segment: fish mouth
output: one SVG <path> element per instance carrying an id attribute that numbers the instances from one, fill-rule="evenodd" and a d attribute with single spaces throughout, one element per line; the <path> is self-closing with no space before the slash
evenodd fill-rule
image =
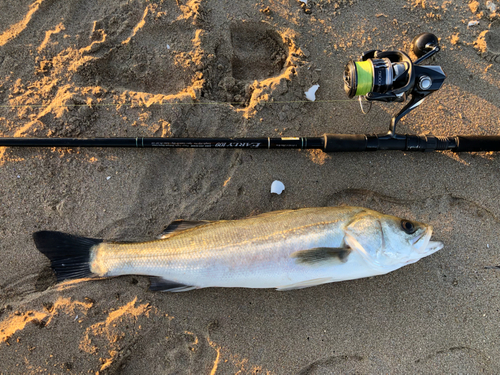
<path id="1" fill-rule="evenodd" d="M 430 241 L 433 232 L 433 228 L 429 226 L 425 231 L 411 240 L 410 242 L 413 247 L 415 251 L 421 254 L 424 253 Z"/>
<path id="2" fill-rule="evenodd" d="M 423 233 L 412 240 L 412 244 L 414 251 L 420 255 L 417 260 L 421 258 L 432 254 L 442 249 L 445 245 L 440 241 L 430 241 L 433 232 L 433 228 L 429 226 Z"/>
<path id="3" fill-rule="evenodd" d="M 429 241 L 429 242 L 426 248 L 426 255 L 429 255 L 440 250 L 444 247 L 444 244 L 440 241 Z"/>

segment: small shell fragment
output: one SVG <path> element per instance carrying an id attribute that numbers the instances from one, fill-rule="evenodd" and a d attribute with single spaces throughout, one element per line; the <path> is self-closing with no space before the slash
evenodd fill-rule
<path id="1" fill-rule="evenodd" d="M 475 20 L 474 21 L 470 21 L 468 24 L 468 27 L 477 26 L 479 23 L 479 21 Z"/>
<path id="2" fill-rule="evenodd" d="M 491 13 L 495 13 L 497 9 L 497 7 L 492 1 L 488 1 L 486 2 L 486 6 L 490 11 Z"/>
<path id="3" fill-rule="evenodd" d="M 319 87 L 320 87 L 319 84 L 315 84 L 310 88 L 305 93 L 306 98 L 311 101 L 315 101 L 316 97 L 315 94 Z"/>
<path id="4" fill-rule="evenodd" d="M 274 193 L 280 195 L 283 191 L 285 188 L 284 184 L 280 181 L 276 180 L 272 182 L 271 189 L 271 193 Z"/>

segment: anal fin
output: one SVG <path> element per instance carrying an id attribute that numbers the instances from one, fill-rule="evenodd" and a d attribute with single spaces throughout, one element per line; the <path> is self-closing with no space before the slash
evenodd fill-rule
<path id="1" fill-rule="evenodd" d="M 165 279 L 161 277 L 153 276 L 150 279 L 150 285 L 149 290 L 153 291 L 174 292 L 182 292 L 191 290 L 196 289 L 196 286 L 192 286 Z"/>
<path id="2" fill-rule="evenodd" d="M 305 288 L 319 285 L 332 282 L 332 278 L 316 278 L 318 279 L 313 279 L 300 282 L 292 284 L 286 285 L 281 286 L 276 288 L 277 291 L 286 291 Z"/>

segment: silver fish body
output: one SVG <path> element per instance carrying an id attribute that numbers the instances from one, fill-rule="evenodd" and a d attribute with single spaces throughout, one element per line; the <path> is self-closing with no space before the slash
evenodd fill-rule
<path id="1" fill-rule="evenodd" d="M 221 287 L 274 288 L 281 290 L 301 288 L 337 281 L 348 280 L 384 274 L 416 261 L 442 248 L 442 243 L 430 241 L 432 228 L 422 223 L 412 222 L 359 207 L 323 207 L 272 212 L 239 220 L 207 222 L 184 230 L 170 231 L 163 238 L 149 242 L 125 243 L 97 242 L 88 247 L 87 274 L 106 277 L 135 274 L 153 276 L 151 289 L 158 290 L 182 291 L 196 288 Z M 40 250 L 50 258 L 42 241 L 35 239 Z M 70 271 L 66 270 L 66 277 L 60 279 L 73 278 Z M 52 263 L 57 275 L 59 269 Z"/>

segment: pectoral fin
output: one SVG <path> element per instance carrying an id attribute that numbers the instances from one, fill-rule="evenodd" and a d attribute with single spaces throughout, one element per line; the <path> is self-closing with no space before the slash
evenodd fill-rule
<path id="1" fill-rule="evenodd" d="M 327 262 L 334 262 L 345 263 L 348 257 L 352 250 L 348 247 L 336 248 L 320 247 L 306 250 L 297 251 L 291 254 L 291 257 L 295 258 L 297 263 L 307 265 L 316 265 L 321 264 Z"/>

